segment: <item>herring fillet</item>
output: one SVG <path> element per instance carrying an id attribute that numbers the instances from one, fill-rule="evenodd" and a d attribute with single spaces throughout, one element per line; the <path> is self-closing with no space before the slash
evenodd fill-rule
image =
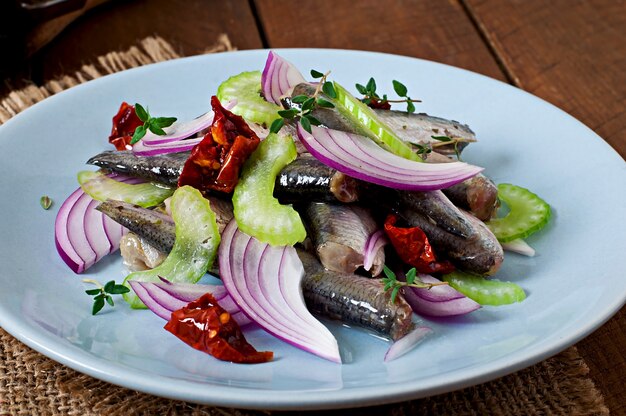
<path id="1" fill-rule="evenodd" d="M 358 199 L 358 181 L 336 170 L 325 165 L 309 154 L 303 154 L 284 168 L 277 176 L 274 189 L 274 196 L 282 203 L 294 203 L 306 201 L 351 203 Z"/>
<path id="2" fill-rule="evenodd" d="M 359 206 L 349 205 L 337 205 L 318 202 L 314 202 L 307 205 L 302 211 L 309 229 L 309 236 L 312 240 L 317 255 L 321 262 L 327 269 L 342 273 L 353 273 L 364 264 L 365 249 L 369 236 L 379 229 L 376 222 L 368 209 Z M 375 255 L 371 272 L 372 276 L 376 276 L 381 273 L 385 260 L 384 247 L 380 247 Z"/>
<path id="3" fill-rule="evenodd" d="M 427 193 L 409 192 L 397 192 L 397 198 L 398 203 L 397 210 L 401 217 L 411 226 L 416 226 L 422 229 L 437 252 L 449 259 L 461 270 L 482 275 L 491 275 L 497 272 L 501 265 L 504 257 L 502 247 L 493 234 L 482 222 L 467 212 L 457 209 L 458 215 L 464 219 L 471 232 L 463 236 L 452 232 L 438 225 L 446 222 L 445 216 L 435 220 L 422 212 L 417 206 Z"/>
<path id="4" fill-rule="evenodd" d="M 485 221 L 491 219 L 496 213 L 500 205 L 498 197 L 498 192 L 496 184 L 481 172 L 476 175 L 462 182 L 441 190 L 457 207 L 458 207 L 469 211 L 479 219 Z M 448 157 L 435 152 L 431 152 L 426 156 L 426 163 L 447 163 L 455 161 Z"/>
<path id="5" fill-rule="evenodd" d="M 476 142 L 476 138 L 474 132 L 466 125 L 455 121 L 433 116 L 423 113 L 409 113 L 401 111 L 391 110 L 374 109 L 375 114 L 395 132 L 399 138 L 406 142 L 421 145 L 433 145 L 439 153 L 450 154 L 455 154 L 454 144 L 448 144 L 439 140 L 431 138 L 434 136 L 446 136 L 452 139 L 460 139 L 457 145 L 459 152 L 470 142 Z"/>
<path id="6" fill-rule="evenodd" d="M 304 266 L 305 274 L 303 281 L 303 293 L 308 309 L 315 314 L 366 328 L 396 340 L 402 337 L 412 329 L 412 309 L 401 295 L 397 296 L 395 302 L 391 302 L 391 291 L 385 291 L 381 280 L 326 270 L 313 255 L 298 249 L 298 254 Z"/>
<path id="7" fill-rule="evenodd" d="M 438 152 L 449 154 L 455 154 L 454 143 L 449 144 L 433 138 L 431 136 L 447 136 L 453 139 L 460 139 L 456 147 L 460 151 L 470 142 L 475 142 L 476 138 L 474 133 L 468 126 L 456 121 L 428 115 L 424 113 L 409 113 L 401 111 L 392 110 L 372 109 L 377 117 L 390 128 L 403 141 L 414 144 L 427 144 L 436 146 Z M 361 127 L 355 125 L 335 108 L 327 108 L 317 107 L 312 110 L 312 115 L 320 121 L 322 125 L 328 128 L 368 136 L 372 133 L 364 131 Z M 316 87 L 308 83 L 302 83 L 295 86 L 291 96 L 304 95 L 310 97 L 315 94 Z M 288 99 L 283 100 L 283 107 L 299 109 L 299 105 Z M 322 93 L 317 93 L 322 98 L 331 100 Z"/>
<path id="8" fill-rule="evenodd" d="M 144 239 L 152 246 L 162 252 L 169 253 L 174 246 L 175 234 L 175 226 L 173 220 L 166 215 L 156 211 L 140 207 L 123 201 L 108 200 L 99 204 L 96 209 L 108 216 L 112 219 Z"/>
<path id="9" fill-rule="evenodd" d="M 97 209 L 142 238 L 155 248 L 164 253 L 168 253 L 173 249 L 175 238 L 175 225 L 170 217 L 160 212 L 126 203 L 121 201 L 107 200 L 99 205 Z M 215 215 L 219 233 L 221 234 L 226 226 L 233 219 L 233 208 L 231 202 L 215 197 L 210 196 L 208 199 L 211 205 L 211 208 Z"/>
<path id="10" fill-rule="evenodd" d="M 176 186 L 185 163 L 190 156 L 190 152 L 182 152 L 153 156 L 137 156 L 131 151 L 104 151 L 90 158 L 86 163 L 127 175 L 143 178 L 150 181 L 154 181 L 169 185 Z"/>

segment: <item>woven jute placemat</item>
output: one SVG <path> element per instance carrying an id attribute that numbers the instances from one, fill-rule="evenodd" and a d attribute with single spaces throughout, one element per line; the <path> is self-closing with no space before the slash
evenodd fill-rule
<path id="1" fill-rule="evenodd" d="M 192 415 L 220 415 L 237 416 L 279 414 L 299 414 L 304 412 L 266 412 L 219 408 L 160 398 L 109 384 L 65 367 L 30 349 L 0 328 L 0 415 Z M 517 373 L 478 386 L 428 398 L 396 404 L 359 409 L 328 411 L 323 413 L 333 415 L 497 415 L 609 415 L 602 396 L 588 376 L 589 370 L 574 346 L 558 355 Z M 12 92 L 0 101 L 0 122 L 4 122 L 29 106 L 51 95 L 86 81 L 129 68 L 179 57 L 178 53 L 165 41 L 157 37 L 149 37 L 127 51 L 113 52 L 99 58 L 96 63 L 82 67 L 80 71 L 40 86 L 32 85 Z M 208 53 L 234 50 L 227 36 L 223 35 L 213 47 L 206 49 Z"/>

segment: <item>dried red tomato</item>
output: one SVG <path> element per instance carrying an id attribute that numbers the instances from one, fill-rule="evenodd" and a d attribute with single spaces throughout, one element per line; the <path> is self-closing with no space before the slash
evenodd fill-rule
<path id="1" fill-rule="evenodd" d="M 231 318 L 230 314 L 222 308 L 211 294 L 208 293 L 182 308 L 173 312 L 170 320 L 164 328 L 192 347 L 209 354 L 220 360 L 238 363 L 263 363 L 273 359 L 273 351 L 259 352 L 248 343 L 235 320 Z"/>
<path id="2" fill-rule="evenodd" d="M 211 102 L 215 115 L 213 123 L 208 132 L 200 143 L 194 147 L 189 158 L 186 162 L 178 182 L 178 186 L 190 185 L 205 193 L 209 190 L 214 190 L 227 193 L 232 192 L 238 181 L 239 173 L 243 164 L 258 145 L 260 141 L 258 137 L 249 127 L 243 118 L 223 108 L 217 97 L 213 95 Z"/>
<path id="3" fill-rule="evenodd" d="M 449 273 L 454 271 L 454 266 L 448 261 L 437 261 L 436 257 L 426 235 L 420 227 L 396 227 L 397 217 L 391 214 L 385 219 L 384 230 L 396 252 L 402 261 L 416 268 L 419 273 Z"/>
<path id="4" fill-rule="evenodd" d="M 123 101 L 117 113 L 113 118 L 112 130 L 108 141 L 115 146 L 117 150 L 126 150 L 128 145 L 129 145 L 136 128 L 144 124 L 136 114 L 134 107 Z"/>
<path id="5" fill-rule="evenodd" d="M 367 105 L 371 108 L 376 109 L 390 110 L 391 109 L 391 105 L 388 101 L 382 100 L 375 98 L 370 98 L 370 99 Z"/>

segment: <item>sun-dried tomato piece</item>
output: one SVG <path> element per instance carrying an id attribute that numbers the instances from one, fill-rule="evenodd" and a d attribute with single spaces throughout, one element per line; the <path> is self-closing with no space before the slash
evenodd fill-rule
<path id="1" fill-rule="evenodd" d="M 436 273 L 450 273 L 455 270 L 454 266 L 448 261 L 437 261 L 436 257 L 426 235 L 420 227 L 396 227 L 397 217 L 392 214 L 387 216 L 384 226 L 384 230 L 396 252 L 402 261 L 416 268 L 418 272 L 427 274 Z"/>
<path id="2" fill-rule="evenodd" d="M 188 185 L 192 186 L 204 193 L 213 190 L 228 193 L 232 192 L 238 181 L 241 168 L 243 164 L 259 144 L 260 140 L 256 134 L 251 130 L 243 118 L 223 108 L 217 97 L 213 95 L 211 102 L 215 114 L 213 123 L 201 142 L 192 149 L 191 155 L 186 162 L 178 182 L 179 186 Z"/>
<path id="3" fill-rule="evenodd" d="M 164 328 L 192 347 L 209 354 L 220 360 L 238 363 L 263 363 L 273 359 L 273 351 L 259 352 L 247 342 L 237 322 L 222 308 L 211 294 L 208 293 L 178 310 L 172 312 L 171 318 Z"/>
<path id="4" fill-rule="evenodd" d="M 126 150 L 128 145 L 129 145 L 136 128 L 144 124 L 144 122 L 140 120 L 135 111 L 135 107 L 125 102 L 123 102 L 120 107 L 117 114 L 113 117 L 112 124 L 112 130 L 108 141 L 115 146 L 117 150 Z"/>
<path id="5" fill-rule="evenodd" d="M 368 103 L 367 104 L 370 108 L 377 109 L 389 110 L 391 109 L 391 105 L 388 101 L 375 98 L 370 98 Z"/>

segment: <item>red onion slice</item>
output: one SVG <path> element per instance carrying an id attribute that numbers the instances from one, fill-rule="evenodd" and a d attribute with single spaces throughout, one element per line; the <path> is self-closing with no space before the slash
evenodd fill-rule
<path id="1" fill-rule="evenodd" d="M 171 319 L 171 312 L 182 308 L 190 302 L 195 300 L 207 293 L 211 293 L 218 302 L 221 307 L 225 309 L 238 324 L 242 327 L 252 322 L 238 307 L 235 302 L 231 299 L 223 286 L 212 285 L 190 284 L 158 283 L 142 282 L 130 280 L 129 283 L 137 295 L 148 308 L 158 316 L 168 321 Z"/>
<path id="2" fill-rule="evenodd" d="M 100 203 L 94 200 L 79 187 L 63 203 L 59 209 L 55 221 L 55 245 L 60 256 L 63 260 L 75 273 L 80 274 L 92 266 L 106 255 L 116 251 L 119 247 L 119 240 L 127 230 L 94 208 Z M 119 175 L 108 175 L 121 182 L 134 183 L 142 182 L 142 180 Z"/>
<path id="3" fill-rule="evenodd" d="M 290 96 L 295 86 L 306 81 L 297 68 L 292 64 L 274 52 L 270 51 L 262 74 L 261 83 L 262 93 L 267 101 L 280 105 L 280 99 L 286 96 Z"/>
<path id="4" fill-rule="evenodd" d="M 170 126 L 165 128 L 166 135 L 157 135 L 148 130 L 141 141 L 148 146 L 160 145 L 180 141 L 191 136 L 211 126 L 214 118 L 214 111 L 210 111 L 192 120 L 180 122 L 176 122 Z"/>
<path id="5" fill-rule="evenodd" d="M 471 312 L 480 308 L 480 305 L 474 301 L 466 297 L 446 301 L 434 302 L 424 299 L 415 293 L 416 288 L 409 288 L 405 287 L 402 291 L 406 300 L 414 311 L 415 312 L 421 315 L 436 317 L 449 317 L 463 315 Z"/>
<path id="6" fill-rule="evenodd" d="M 425 191 L 438 190 L 448 187 L 467 179 L 481 172 L 483 168 L 460 162 L 434 164 L 412 161 L 393 154 L 380 147 L 370 139 L 366 137 L 341 131 L 312 126 L 312 134 L 307 132 L 299 123 L 298 128 L 298 136 L 300 140 L 310 153 L 323 163 L 343 173 L 358 179 L 395 189 Z"/>
<path id="7" fill-rule="evenodd" d="M 85 233 L 89 246 L 92 247 L 96 255 L 95 262 L 99 261 L 102 257 L 111 252 L 112 244 L 106 233 L 104 225 L 103 215 L 98 215 L 99 211 L 94 208 L 101 202 L 92 199 L 88 205 L 84 215 L 83 222 Z"/>
<path id="8" fill-rule="evenodd" d="M 466 297 L 464 295 L 448 285 L 439 285 L 428 288 L 413 288 L 415 293 L 421 298 L 427 301 L 434 302 L 445 302 Z M 419 279 L 423 282 L 429 284 L 436 284 L 441 283 L 441 281 L 427 274 L 419 274 Z M 403 274 L 398 274 L 398 279 L 404 281 L 405 279 Z"/>
<path id="9" fill-rule="evenodd" d="M 58 253 L 67 265 L 76 273 L 80 273 L 84 271 L 84 261 L 73 247 L 68 230 L 68 220 L 69 214 L 78 199 L 82 196 L 86 195 L 81 188 L 77 188 L 64 202 L 59 209 L 55 222 L 55 242 Z"/>
<path id="10" fill-rule="evenodd" d="M 313 317 L 306 308 L 301 289 L 301 281 L 304 274 L 304 269 L 295 249 L 290 246 L 279 246 L 275 247 L 262 243 L 238 230 L 236 221 L 232 220 L 224 231 L 218 254 L 219 260 L 220 275 L 229 294 L 245 314 L 269 333 L 301 349 L 337 363 L 341 363 L 337 341 L 327 328 Z"/>
<path id="11" fill-rule="evenodd" d="M 403 295 L 415 313 L 422 315 L 436 317 L 447 317 L 463 315 L 471 312 L 480 308 L 480 304 L 468 298 L 453 288 L 446 285 L 441 285 L 428 288 L 402 287 Z M 420 274 L 419 277 L 424 283 L 441 283 L 441 281 L 429 275 Z M 403 272 L 396 273 L 398 280 L 403 281 L 407 281 Z"/>
<path id="12" fill-rule="evenodd" d="M 501 243 L 502 248 L 506 251 L 514 252 L 523 255 L 530 257 L 534 257 L 536 253 L 534 249 L 523 239 L 518 239 L 505 243 Z"/>
<path id="13" fill-rule="evenodd" d="M 392 344 L 384 356 L 384 362 L 388 362 L 396 359 L 412 350 L 427 336 L 433 332 L 431 328 L 421 326 L 416 328 L 412 331 Z"/>
<path id="14" fill-rule="evenodd" d="M 160 136 L 148 131 L 144 137 L 132 147 L 132 151 L 139 156 L 151 156 L 191 150 L 197 144 L 202 140 L 202 137 L 189 139 L 190 137 L 201 131 L 210 127 L 214 118 L 214 112 L 210 111 L 192 120 L 184 122 L 176 122 L 171 126 L 164 129 L 167 134 L 163 136 Z"/>
<path id="15" fill-rule="evenodd" d="M 378 230 L 371 235 L 366 242 L 365 248 L 364 259 L 364 263 L 363 268 L 368 271 L 372 268 L 374 258 L 377 252 L 383 247 L 389 243 L 389 241 L 385 234 L 384 230 Z"/>
<path id="16" fill-rule="evenodd" d="M 131 280 L 129 283 L 131 287 L 134 292 L 149 309 L 158 316 L 167 321 L 170 320 L 172 311 L 179 309 L 186 304 L 182 302 L 179 303 L 183 306 L 175 307 L 175 305 L 179 305 L 173 303 L 169 305 L 171 309 L 166 308 L 168 307 L 163 306 L 152 297 L 146 288 L 140 282 Z"/>
<path id="17" fill-rule="evenodd" d="M 139 156 L 152 156 L 171 153 L 181 152 L 190 150 L 201 141 L 202 141 L 203 137 L 198 138 L 182 140 L 156 145 L 151 145 L 146 143 L 142 140 L 133 145 L 132 152 Z"/>

